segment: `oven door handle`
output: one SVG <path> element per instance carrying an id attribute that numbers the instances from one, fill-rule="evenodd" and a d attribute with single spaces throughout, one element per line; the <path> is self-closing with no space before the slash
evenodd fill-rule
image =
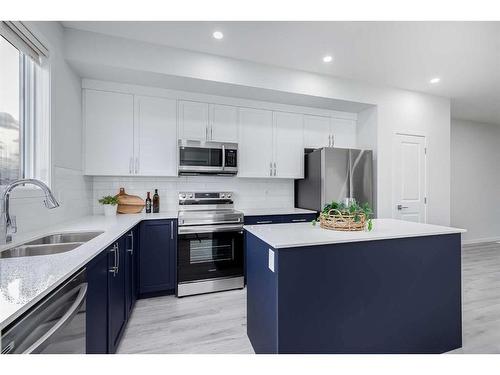
<path id="1" fill-rule="evenodd" d="M 244 227 L 240 224 L 241 225 L 214 225 L 192 226 L 186 226 L 182 227 L 182 226 L 178 228 L 178 235 L 187 234 L 205 233 L 222 232 L 242 232 Z"/>

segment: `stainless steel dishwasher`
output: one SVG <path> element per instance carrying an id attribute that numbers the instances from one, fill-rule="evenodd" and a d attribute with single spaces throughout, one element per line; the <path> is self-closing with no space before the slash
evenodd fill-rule
<path id="1" fill-rule="evenodd" d="M 86 315 L 85 311 L 87 290 L 86 269 L 82 269 L 18 319 L 4 329 L 1 336 L 1 354 L 22 354 L 38 353 L 47 354 L 77 354 L 86 352 Z"/>

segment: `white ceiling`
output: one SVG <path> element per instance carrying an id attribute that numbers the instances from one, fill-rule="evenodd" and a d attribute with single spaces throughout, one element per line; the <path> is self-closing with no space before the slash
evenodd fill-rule
<path id="1" fill-rule="evenodd" d="M 500 22 L 63 22 L 64 26 L 175 47 L 279 66 L 352 79 L 363 82 L 418 91 L 452 98 L 452 117 L 500 124 Z M 211 35 L 217 29 L 224 33 L 223 40 L 215 40 Z M 330 54 L 335 58 L 332 63 L 327 64 L 322 61 L 322 56 Z M 441 77 L 441 83 L 432 86 L 428 81 L 434 77 Z"/>

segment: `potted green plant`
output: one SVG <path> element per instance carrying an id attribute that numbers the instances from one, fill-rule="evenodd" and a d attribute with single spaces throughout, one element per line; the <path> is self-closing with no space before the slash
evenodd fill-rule
<path id="1" fill-rule="evenodd" d="M 360 205 L 353 199 L 351 199 L 340 202 L 333 201 L 325 206 L 317 220 L 313 221 L 314 226 L 318 220 L 322 228 L 345 231 L 357 231 L 365 229 L 369 231 L 373 230 L 373 225 L 372 221 L 373 211 L 368 203 Z"/>
<path id="2" fill-rule="evenodd" d="M 118 202 L 118 197 L 114 196 L 108 196 L 105 196 L 100 199 L 99 198 L 99 203 L 103 205 L 104 209 L 104 212 L 105 216 L 112 216 L 116 215 L 117 206 Z"/>

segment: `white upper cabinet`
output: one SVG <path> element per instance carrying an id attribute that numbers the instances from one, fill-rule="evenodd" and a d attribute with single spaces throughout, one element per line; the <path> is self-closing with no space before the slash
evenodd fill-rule
<path id="1" fill-rule="evenodd" d="M 346 148 L 357 148 L 356 129 L 356 121 L 351 119 L 331 118 L 331 132 L 333 139 L 333 146 L 337 147 Z"/>
<path id="2" fill-rule="evenodd" d="M 243 177 L 270 177 L 272 174 L 273 152 L 273 115 L 272 111 L 247 108 L 239 108 L 239 135 L 238 156 L 239 162 L 238 171 L 238 176 Z"/>
<path id="3" fill-rule="evenodd" d="M 135 131 L 136 135 L 135 140 L 135 160 L 134 171 L 136 175 L 151 176 L 177 176 L 177 135 L 176 104 L 175 100 L 160 98 L 138 96 L 135 101 L 136 124 Z"/>
<path id="4" fill-rule="evenodd" d="M 274 112 L 274 147 L 273 176 L 283 178 L 304 178 L 304 145 L 303 122 L 303 114 L 280 112 Z"/>
<path id="5" fill-rule="evenodd" d="M 331 139 L 332 135 L 330 125 L 331 120 L 330 117 L 311 115 L 304 115 L 304 148 L 318 148 L 327 147 L 331 146 Z"/>
<path id="6" fill-rule="evenodd" d="M 83 98 L 84 104 L 84 148 L 85 152 L 84 163 L 85 175 L 128 175 L 133 173 L 134 149 L 134 99 L 132 95 L 93 90 L 85 90 Z"/>
<path id="7" fill-rule="evenodd" d="M 187 140 L 207 140 L 209 128 L 209 105 L 205 103 L 189 101 L 179 101 L 179 138 Z"/>
<path id="8" fill-rule="evenodd" d="M 220 142 L 238 142 L 238 107 L 215 104 L 211 104 L 209 108 L 210 121 L 209 122 L 208 140 Z"/>

